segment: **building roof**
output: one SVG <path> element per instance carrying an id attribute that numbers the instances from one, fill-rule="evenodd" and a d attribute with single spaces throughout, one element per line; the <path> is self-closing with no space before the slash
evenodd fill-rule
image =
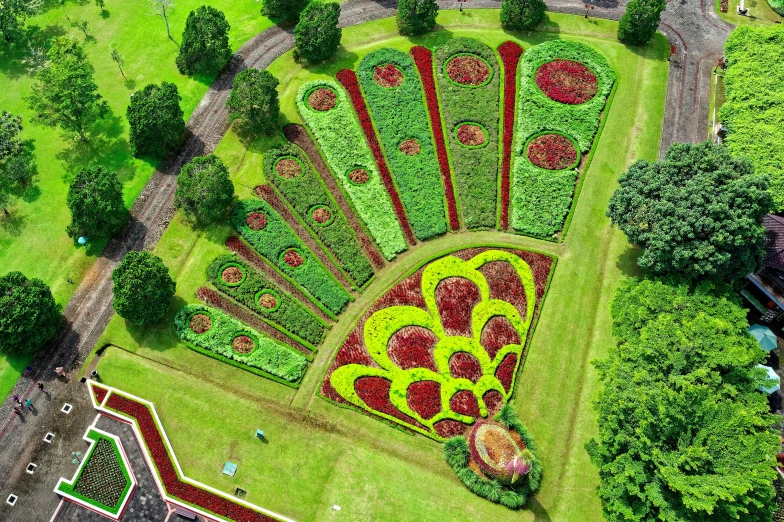
<path id="1" fill-rule="evenodd" d="M 765 236 L 765 257 L 763 261 L 764 266 L 778 270 L 784 271 L 784 217 L 771 214 L 763 216 L 763 225 L 766 231 Z"/>

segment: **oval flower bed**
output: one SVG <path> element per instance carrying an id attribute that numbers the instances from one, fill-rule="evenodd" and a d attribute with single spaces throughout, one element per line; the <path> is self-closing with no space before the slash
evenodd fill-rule
<path id="1" fill-rule="evenodd" d="M 235 265 L 228 265 L 223 269 L 221 273 L 221 277 L 226 284 L 235 286 L 240 284 L 244 279 L 244 274 L 242 270 L 239 266 Z"/>
<path id="2" fill-rule="evenodd" d="M 288 250 L 283 254 L 282 258 L 284 263 L 290 267 L 295 268 L 300 266 L 304 263 L 304 259 L 300 253 L 294 248 Z"/>
<path id="3" fill-rule="evenodd" d="M 387 64 L 385 65 L 380 65 L 375 67 L 373 73 L 373 78 L 376 83 L 385 88 L 392 88 L 400 86 L 403 81 L 403 72 L 393 64 Z"/>
<path id="4" fill-rule="evenodd" d="M 331 223 L 333 219 L 333 216 L 329 208 L 325 206 L 317 206 L 312 210 L 311 215 L 312 220 L 318 225 L 325 226 Z"/>
<path id="5" fill-rule="evenodd" d="M 549 170 L 561 170 L 575 167 L 578 159 L 578 153 L 574 144 L 570 139 L 558 134 L 544 134 L 534 138 L 530 141 L 526 150 L 526 154 L 531 163 L 538 167 Z"/>
<path id="6" fill-rule="evenodd" d="M 209 316 L 205 314 L 197 313 L 192 316 L 189 322 L 189 329 L 196 334 L 202 334 L 209 330 L 212 326 L 211 320 Z"/>
<path id="7" fill-rule="evenodd" d="M 266 226 L 268 221 L 267 217 L 264 213 L 255 211 L 249 213 L 246 218 L 246 223 L 248 227 L 252 230 L 257 231 L 263 230 Z"/>
<path id="8" fill-rule="evenodd" d="M 285 157 L 278 160 L 275 165 L 276 174 L 286 179 L 292 179 L 296 178 L 302 174 L 302 165 L 295 158 Z"/>
<path id="9" fill-rule="evenodd" d="M 540 65 L 535 74 L 535 83 L 548 98 L 561 103 L 573 105 L 585 103 L 594 97 L 598 91 L 598 81 L 595 74 L 586 66 L 576 61 L 559 59 Z"/>
<path id="10" fill-rule="evenodd" d="M 356 168 L 348 173 L 348 177 L 351 182 L 357 185 L 362 185 L 368 182 L 370 178 L 369 173 L 364 169 L 360 168 Z"/>
<path id="11" fill-rule="evenodd" d="M 269 291 L 261 291 L 257 299 L 258 305 L 262 308 L 270 311 L 275 310 L 279 307 L 280 300 L 278 296 Z"/>
<path id="12" fill-rule="evenodd" d="M 313 91 L 308 95 L 307 101 L 310 107 L 315 110 L 321 112 L 325 112 L 334 108 L 337 103 L 337 98 L 335 92 L 331 89 L 324 87 L 313 89 Z"/>
<path id="13" fill-rule="evenodd" d="M 401 142 L 398 147 L 401 152 L 409 156 L 415 156 L 421 152 L 421 145 L 414 139 L 406 139 Z"/>
<path id="14" fill-rule="evenodd" d="M 462 54 L 456 56 L 447 62 L 446 67 L 446 71 L 447 75 L 452 81 L 461 85 L 474 87 L 483 85 L 490 79 L 491 73 L 491 69 L 480 57 L 468 54 Z"/>
<path id="15" fill-rule="evenodd" d="M 246 355 L 252 352 L 255 347 L 255 342 L 249 336 L 245 335 L 239 335 L 232 340 L 232 346 L 234 350 L 241 354 Z"/>
<path id="16" fill-rule="evenodd" d="M 462 145 L 468 147 L 481 147 L 487 143 L 487 134 L 485 130 L 482 126 L 472 123 L 465 123 L 458 126 L 456 133 L 457 140 Z"/>

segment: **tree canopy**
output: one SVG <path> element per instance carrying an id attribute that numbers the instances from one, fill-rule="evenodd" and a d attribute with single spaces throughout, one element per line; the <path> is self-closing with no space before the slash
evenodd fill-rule
<path id="1" fill-rule="evenodd" d="M 325 2 L 318 0 L 308 4 L 301 13 L 299 21 L 295 27 L 294 32 L 296 50 L 299 56 L 310 62 L 316 63 L 325 61 L 334 54 L 340 42 L 342 31 L 338 26 L 338 22 L 340 14 L 340 5 L 335 2 Z"/>
<path id="2" fill-rule="evenodd" d="M 73 238 L 84 236 L 91 238 L 107 238 L 115 235 L 122 230 L 128 219 L 128 212 L 124 206 L 122 194 L 122 186 L 114 172 L 110 172 L 102 167 L 90 167 L 81 171 L 72 182 L 69 188 L 66 202 L 72 216 L 71 222 L 67 228 L 68 235 Z"/>
<path id="3" fill-rule="evenodd" d="M 398 5 L 397 22 L 399 33 L 406 35 L 417 35 L 422 34 L 432 29 L 435 25 L 439 8 L 436 0 L 399 0 Z"/>
<path id="4" fill-rule="evenodd" d="M 161 158 L 170 150 L 175 148 L 180 144 L 185 128 L 184 114 L 179 103 L 181 99 L 176 84 L 163 82 L 160 86 L 155 84 L 148 85 L 143 89 L 134 93 L 127 109 L 127 116 L 130 126 L 130 143 L 132 152 L 136 157 L 149 156 Z"/>
<path id="5" fill-rule="evenodd" d="M 176 63 L 179 70 L 182 74 L 191 75 L 200 73 L 207 74 L 217 73 L 223 66 L 231 55 L 228 38 L 230 26 L 224 15 L 221 11 L 210 6 L 202 6 L 189 13 L 182 36 L 182 41 Z"/>
<path id="6" fill-rule="evenodd" d="M 184 211 L 188 217 L 201 224 L 214 222 L 225 216 L 234 194 L 234 187 L 229 177 L 228 169 L 218 157 L 214 155 L 196 157 L 189 163 L 182 168 L 177 181 L 177 187 L 175 195 L 175 205 Z"/>
<path id="7" fill-rule="evenodd" d="M 32 148 L 32 142 L 28 140 L 22 140 L 20 136 L 22 131 L 22 118 L 2 110 L 0 114 L 0 210 L 7 212 L 7 207 L 12 203 L 17 192 L 27 186 L 32 179 L 36 169 Z"/>
<path id="8" fill-rule="evenodd" d="M 535 29 L 543 20 L 546 12 L 546 5 L 543 0 L 503 0 L 501 7 L 501 24 L 504 29 L 520 31 Z"/>
<path id="9" fill-rule="evenodd" d="M 698 291 L 691 294 L 685 286 L 669 286 L 660 282 L 631 279 L 621 282 L 611 307 L 616 346 L 610 347 L 608 357 L 596 363 L 602 387 L 595 403 L 600 435 L 585 446 L 602 479 L 598 490 L 607 522 L 650 522 L 664 520 L 675 522 L 770 522 L 773 508 L 773 483 L 779 438 L 772 426 L 776 418 L 768 413 L 767 397 L 758 391 L 766 373 L 756 367 L 766 356 L 747 331 L 746 310 L 728 300 Z"/>
<path id="10" fill-rule="evenodd" d="M 15 271 L 0 277 L 0 352 L 7 354 L 27 353 L 36 351 L 53 338 L 61 323 L 61 314 L 49 288 L 44 282 L 36 278 L 28 279 L 20 272 Z"/>
<path id="11" fill-rule="evenodd" d="M 21 32 L 27 18 L 37 13 L 42 3 L 42 0 L 0 0 L 0 33 L 6 42 L 10 42 L 16 38 Z"/>
<path id="12" fill-rule="evenodd" d="M 767 176 L 755 174 L 749 161 L 733 159 L 724 147 L 707 142 L 700 144 L 673 144 L 662 161 L 652 163 L 642 160 L 636 162 L 619 179 L 620 186 L 611 197 L 607 214 L 627 236 L 629 242 L 644 250 L 637 264 L 650 274 L 670 277 L 696 283 L 709 280 L 719 283 L 731 282 L 756 269 L 763 253 L 764 229 L 760 222 L 771 206 Z"/>
<path id="13" fill-rule="evenodd" d="M 246 69 L 235 76 L 232 90 L 226 104 L 229 110 L 229 118 L 233 121 L 237 121 L 253 131 L 268 134 L 276 129 L 280 112 L 277 88 L 279 82 L 268 70 Z"/>
<path id="14" fill-rule="evenodd" d="M 114 298 L 113 305 L 118 314 L 132 324 L 137 325 L 148 325 L 156 322 L 166 313 L 170 306 L 175 292 L 175 284 L 170 275 L 168 269 L 160 258 L 147 251 L 129 251 L 112 273 Z"/>
<path id="15" fill-rule="evenodd" d="M 309 0 L 264 0 L 261 12 L 262 15 L 274 20 L 289 21 L 297 20 L 301 12 L 308 3 Z"/>
<path id="16" fill-rule="evenodd" d="M 661 14 L 665 9 L 667 4 L 666 0 L 630 0 L 626 6 L 626 9 L 621 18 L 618 29 L 618 38 L 621 42 L 632 45 L 644 45 L 653 37 L 656 32 L 660 22 Z"/>

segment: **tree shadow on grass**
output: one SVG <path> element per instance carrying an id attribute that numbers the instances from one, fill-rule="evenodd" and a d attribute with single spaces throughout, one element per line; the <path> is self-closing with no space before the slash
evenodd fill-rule
<path id="1" fill-rule="evenodd" d="M 24 215 L 15 207 L 11 206 L 8 210 L 8 216 L 4 212 L 0 212 L 0 229 L 11 236 L 16 237 L 20 236 L 24 227 L 26 219 Z"/>
<path id="2" fill-rule="evenodd" d="M 89 141 L 72 140 L 69 145 L 57 153 L 56 157 L 63 163 L 64 173 L 63 180 L 69 183 L 76 175 L 81 170 L 92 165 L 99 164 L 112 171 L 117 172 L 123 169 L 128 170 L 127 161 L 130 155 L 130 150 L 128 142 L 123 135 L 124 133 L 123 119 L 112 112 L 94 125 L 90 132 Z"/>
<path id="3" fill-rule="evenodd" d="M 104 19 L 104 20 L 109 18 L 110 16 L 110 12 L 106 9 L 104 8 L 101 13 L 101 18 Z"/>
<path id="4" fill-rule="evenodd" d="M 132 325 L 126 321 L 126 326 L 128 334 L 132 337 L 139 347 L 143 347 L 153 351 L 160 352 L 166 351 L 179 345 L 179 338 L 176 333 L 174 318 L 179 311 L 188 303 L 179 295 L 175 295 L 170 307 L 165 315 L 158 321 L 154 324 L 145 326 Z"/>
<path id="5" fill-rule="evenodd" d="M 0 46 L 0 68 L 11 81 L 23 76 L 32 76 L 36 69 L 32 65 L 24 63 L 25 58 L 29 57 L 31 49 L 41 49 L 45 54 L 51 46 L 54 39 L 67 34 L 66 29 L 57 23 L 42 28 L 36 25 L 27 26 L 23 33 L 8 45 Z"/>
<path id="6" fill-rule="evenodd" d="M 536 497 L 534 497 L 529 499 L 526 508 L 530 510 L 535 516 L 534 522 L 551 522 L 552 520 L 547 511 L 541 504 Z"/>
<path id="7" fill-rule="evenodd" d="M 636 263 L 641 255 L 640 249 L 629 245 L 626 250 L 619 256 L 616 262 L 616 265 L 626 277 L 639 277 L 643 275 L 642 271 Z"/>

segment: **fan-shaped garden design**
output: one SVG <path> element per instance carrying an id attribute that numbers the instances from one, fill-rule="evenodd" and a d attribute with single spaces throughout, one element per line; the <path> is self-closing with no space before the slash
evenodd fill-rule
<path id="1" fill-rule="evenodd" d="M 343 69 L 334 78 L 306 82 L 294 100 L 305 126 L 292 124 L 282 129 L 289 143 L 266 152 L 264 159 L 265 184 L 254 188 L 257 199 L 239 201 L 230 218 L 236 234 L 225 242 L 230 251 L 211 262 L 206 275 L 213 288 L 201 287 L 196 294 L 206 305 L 186 305 L 175 318 L 179 338 L 192 349 L 292 387 L 298 386 L 329 330 L 353 300 L 373 283 L 376 274 L 399 255 L 420 243 L 446 234 L 493 229 L 558 241 L 563 234 L 615 85 L 615 74 L 604 58 L 586 44 L 557 40 L 524 49 L 510 41 L 494 49 L 475 39 L 453 38 L 434 51 L 417 45 L 407 53 L 393 49 L 380 49 L 365 56 L 355 70 Z M 532 439 L 507 405 L 556 261 L 550 256 L 505 245 L 482 245 L 445 252 L 410 271 L 364 313 L 340 346 L 329 347 L 331 360 L 318 393 L 325 399 L 447 444 L 446 459 L 469 489 L 495 502 L 519 508 L 538 487 L 542 469 Z"/>

